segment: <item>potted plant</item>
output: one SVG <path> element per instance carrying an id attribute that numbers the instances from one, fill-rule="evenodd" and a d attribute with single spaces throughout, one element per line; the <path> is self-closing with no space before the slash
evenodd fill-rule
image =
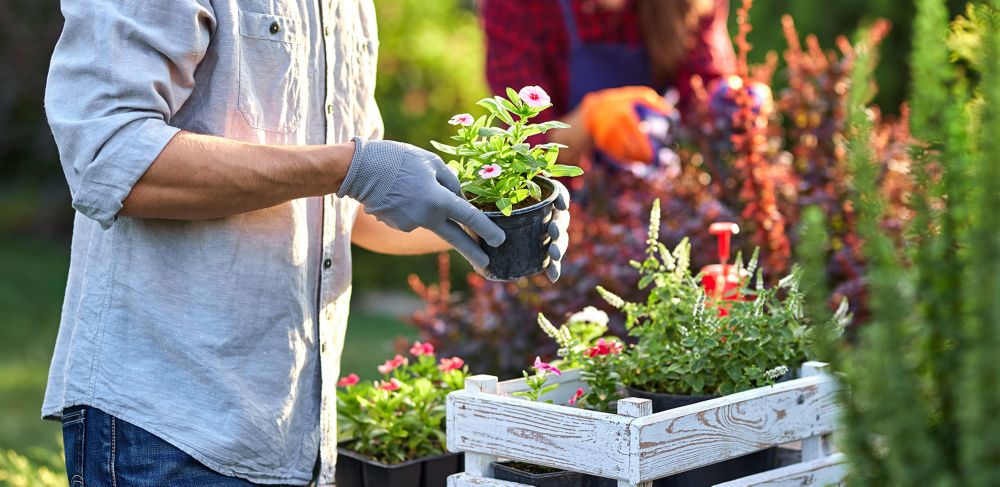
<path id="1" fill-rule="evenodd" d="M 576 177 L 584 172 L 578 167 L 555 163 L 560 149 L 567 147 L 556 143 L 530 144 L 527 138 L 569 125 L 556 121 L 533 124 L 529 120 L 551 106 L 549 96 L 539 86 L 527 86 L 517 92 L 508 87 L 506 98 L 499 96 L 483 99 L 477 103 L 489 112 L 477 118 L 467 113 L 455 115 L 448 123 L 458 126 L 457 134 L 451 137 L 455 145 L 431 141 L 434 147 L 449 157 L 448 165 L 455 171 L 465 197 L 505 231 L 507 238 L 500 247 L 492 247 L 480 240 L 481 247 L 490 258 L 490 264 L 481 273 L 491 280 L 510 281 L 542 272 L 548 262 L 547 244 L 550 238 L 548 230 L 554 203 L 559 195 L 552 177 Z M 498 122 L 505 126 L 494 126 Z"/>
<path id="2" fill-rule="evenodd" d="M 817 338 L 829 336 L 830 329 L 842 327 L 846 322 L 847 308 L 845 302 L 831 321 L 821 326 L 809 326 L 803 312 L 804 295 L 799 288 L 800 271 L 796 268 L 775 287 L 763 287 L 763 270 L 758 267 L 757 251 L 745 267 L 738 255 L 735 276 L 755 276 L 755 287 L 749 288 L 750 279 L 741 279 L 738 299 L 716 300 L 707 295 L 698 278 L 690 272 L 690 246 L 685 239 L 671 252 L 659 240 L 659 204 L 656 200 L 651 214 L 645 261 L 631 263 L 640 273 L 638 287 L 650 290 L 644 303 L 630 303 L 602 288 L 597 289 L 607 302 L 625 313 L 628 333 L 638 341 L 626 350 L 619 363 L 619 374 L 630 395 L 652 400 L 654 413 L 774 383 L 786 375 L 790 367 L 803 362 Z M 662 486 L 712 485 L 767 470 L 775 466 L 775 448 L 659 480 L 655 485 Z"/>
<path id="3" fill-rule="evenodd" d="M 382 379 L 372 382 L 361 382 L 355 373 L 342 378 L 338 383 L 338 438 L 346 438 L 339 444 L 335 483 L 341 487 L 437 487 L 445 485 L 448 476 L 463 471 L 461 454 L 445 453 L 445 434 L 446 397 L 449 392 L 463 388 L 468 371 L 463 360 L 457 357 L 437 359 L 431 344 L 415 342 L 409 351 L 409 356 L 397 355 L 378 367 Z"/>
<path id="4" fill-rule="evenodd" d="M 537 371 L 533 376 L 524 371 L 526 383 L 530 390 L 514 394 L 536 402 L 544 394 L 557 388 L 556 384 L 546 385 L 547 376 L 550 372 L 558 375 L 562 373 L 560 367 L 579 369 L 588 389 L 578 388 L 568 401 L 566 405 L 604 412 L 614 412 L 614 401 L 620 397 L 618 390 L 619 379 L 616 366 L 625 347 L 617 338 L 604 336 L 607 331 L 608 315 L 590 306 L 569 317 L 567 323 L 556 329 L 542 313 L 538 317 L 539 326 L 560 345 L 558 363 L 546 363 L 537 358 L 533 367 Z M 520 462 L 494 462 L 495 478 L 535 486 L 613 487 L 618 484 L 615 480 Z"/>
<path id="5" fill-rule="evenodd" d="M 578 473 L 522 462 L 506 461 L 493 463 L 494 474 L 496 479 L 539 487 L 578 487 L 582 484 L 584 476 Z M 556 389 L 559 384 L 548 384 L 549 375 L 561 375 L 562 371 L 555 365 L 543 361 L 537 356 L 532 366 L 534 373 L 523 371 L 525 383 L 530 389 L 522 392 L 515 392 L 514 395 L 533 401 L 540 401 L 542 396 Z M 551 403 L 550 399 L 543 402 Z"/>

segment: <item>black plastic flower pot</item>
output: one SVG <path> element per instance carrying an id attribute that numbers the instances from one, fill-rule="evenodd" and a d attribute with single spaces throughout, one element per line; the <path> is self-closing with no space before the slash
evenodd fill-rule
<path id="1" fill-rule="evenodd" d="M 489 257 L 490 262 L 481 272 L 486 278 L 495 281 L 513 281 L 543 272 L 549 263 L 548 244 L 552 241 L 547 229 L 552 217 L 553 204 L 558 196 L 551 181 L 543 177 L 534 178 L 542 190 L 543 200 L 530 206 L 513 210 L 509 217 L 498 211 L 485 211 L 488 218 L 504 230 L 506 237 L 505 242 L 498 247 L 489 246 L 481 237 L 479 241 L 480 246 Z"/>
<path id="2" fill-rule="evenodd" d="M 459 473 L 464 471 L 464 453 L 447 453 L 442 455 L 424 459 L 422 469 L 421 478 L 423 487 L 445 487 L 449 476 Z"/>
<path id="3" fill-rule="evenodd" d="M 702 467 L 654 481 L 654 487 L 703 487 L 710 486 L 763 472 L 777 467 L 777 447 L 752 453 L 747 455 Z M 628 388 L 629 396 L 652 400 L 652 412 L 656 413 L 713 399 L 719 396 L 701 396 L 679 395 L 647 392 L 638 389 Z"/>
<path id="4" fill-rule="evenodd" d="M 517 462 L 496 462 L 492 464 L 495 478 L 499 480 L 503 480 L 538 487 L 576 487 L 587 486 L 584 474 L 560 470 L 543 472 L 531 472 L 526 469 L 527 465 Z"/>
<path id="5" fill-rule="evenodd" d="M 397 464 L 385 464 L 374 461 L 351 450 L 339 448 L 335 475 L 336 485 L 340 487 L 445 487 L 449 476 L 463 471 L 463 455 L 459 453 L 448 453 L 436 456 L 417 459 Z"/>

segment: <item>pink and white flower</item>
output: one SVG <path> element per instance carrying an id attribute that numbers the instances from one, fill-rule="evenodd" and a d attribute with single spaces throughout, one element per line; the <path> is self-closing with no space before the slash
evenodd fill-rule
<path id="1" fill-rule="evenodd" d="M 471 114 L 467 113 L 461 113 L 453 116 L 448 122 L 449 124 L 454 125 L 470 126 L 474 123 L 474 119 Z"/>
<path id="2" fill-rule="evenodd" d="M 352 373 L 347 376 L 340 379 L 337 383 L 337 387 L 346 387 L 355 385 L 359 382 L 359 378 L 356 374 Z"/>
<path id="3" fill-rule="evenodd" d="M 552 372 L 556 375 L 561 375 L 562 371 L 555 366 L 549 363 L 541 361 L 537 356 L 532 366 L 532 368 L 538 371 Z"/>
<path id="4" fill-rule="evenodd" d="M 519 91 L 518 95 L 521 100 L 529 106 L 533 108 L 539 108 L 549 106 L 551 101 L 549 96 L 540 86 L 525 86 Z"/>
<path id="5" fill-rule="evenodd" d="M 578 400 L 583 397 L 584 393 L 584 391 L 582 388 L 578 388 L 576 392 L 573 397 L 570 398 L 568 402 L 569 405 L 575 405 Z"/>
<path id="6" fill-rule="evenodd" d="M 481 167 L 478 173 L 482 178 L 486 179 L 490 179 L 499 176 L 502 172 L 501 167 L 497 164 L 489 164 Z"/>
<path id="7" fill-rule="evenodd" d="M 441 371 L 445 372 L 453 370 L 457 370 L 461 369 L 465 365 L 464 360 L 458 357 L 453 357 L 451 358 L 442 358 L 438 367 Z"/>
<path id="8" fill-rule="evenodd" d="M 408 359 L 398 354 L 392 359 L 388 360 L 384 363 L 377 367 L 378 371 L 382 374 L 387 374 L 392 371 L 401 366 L 408 364 Z"/>
<path id="9" fill-rule="evenodd" d="M 430 355 L 434 355 L 434 348 L 432 344 L 428 343 L 422 343 L 416 340 L 409 350 L 410 353 L 415 356 Z"/>
<path id="10" fill-rule="evenodd" d="M 395 391 L 401 388 L 402 384 L 397 378 L 392 378 L 388 381 L 380 381 L 378 385 L 378 389 L 388 391 Z"/>

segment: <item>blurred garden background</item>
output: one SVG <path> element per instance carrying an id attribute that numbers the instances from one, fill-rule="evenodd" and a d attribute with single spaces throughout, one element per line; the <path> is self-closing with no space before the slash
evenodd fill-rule
<path id="1" fill-rule="evenodd" d="M 68 193 L 41 105 L 49 57 L 60 31 L 62 21 L 56 0 L 5 0 L 5 13 L 0 18 L 0 60 L 8 74 L 0 78 L 0 453 L 0 485 L 11 481 L 13 470 L 41 465 L 59 471 L 60 432 L 58 426 L 38 419 L 51 350 L 55 339 L 67 269 L 72 212 Z M 428 140 L 445 138 L 450 129 L 444 122 L 453 114 L 467 109 L 488 92 L 484 77 L 484 51 L 474 0 L 376 0 L 381 41 L 377 93 L 386 127 L 386 137 L 428 147 Z M 750 61 L 762 62 L 769 50 L 781 52 L 787 47 L 780 19 L 783 14 L 792 14 L 799 32 L 815 34 L 823 47 L 833 47 L 837 35 L 848 34 L 879 17 L 888 19 L 894 27 L 882 44 L 881 64 L 876 73 L 878 89 L 876 102 L 885 114 L 896 114 L 907 95 L 910 36 L 915 6 L 904 0 L 844 0 L 837 2 L 807 2 L 787 0 L 757 0 L 750 17 L 755 27 L 748 38 L 754 46 Z M 406 314 L 419 303 L 406 280 L 414 272 L 427 282 L 437 280 L 436 257 L 381 258 L 355 250 L 355 302 L 350 321 L 343 368 L 365 377 L 374 376 L 374 367 L 393 348 L 395 336 L 417 337 L 417 330 L 406 323 Z M 464 288 L 467 269 L 454 260 L 450 270 L 456 291 Z M 949 2 L 951 16 L 962 13 L 963 1 Z M 775 94 L 780 90 L 783 76 L 775 76 Z"/>

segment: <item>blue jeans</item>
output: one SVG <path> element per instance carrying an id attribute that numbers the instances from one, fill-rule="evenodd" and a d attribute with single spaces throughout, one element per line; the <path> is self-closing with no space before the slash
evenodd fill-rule
<path id="1" fill-rule="evenodd" d="M 258 485 L 243 479 L 225 476 L 210 469 L 179 449 L 143 429 L 91 407 L 79 406 L 63 410 L 62 423 L 67 473 L 70 487 L 146 487 L 175 486 L 246 487 Z"/>

